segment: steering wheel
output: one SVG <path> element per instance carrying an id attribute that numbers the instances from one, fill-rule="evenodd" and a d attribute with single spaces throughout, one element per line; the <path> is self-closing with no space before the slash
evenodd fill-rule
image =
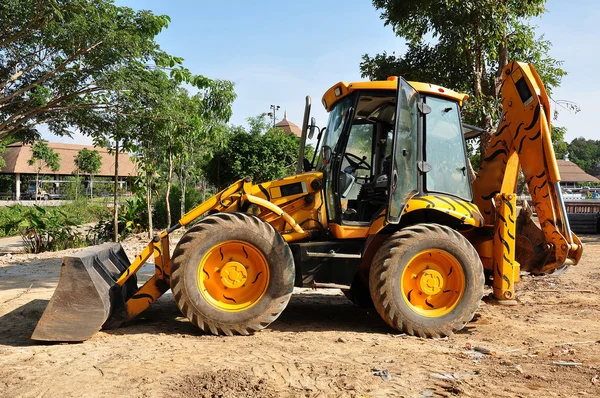
<path id="1" fill-rule="evenodd" d="M 371 166 L 370 164 L 366 162 L 366 157 L 361 158 L 358 156 L 351 153 L 346 152 L 344 155 L 345 159 L 349 162 L 350 166 L 355 170 L 361 169 L 364 170 L 371 170 Z"/>

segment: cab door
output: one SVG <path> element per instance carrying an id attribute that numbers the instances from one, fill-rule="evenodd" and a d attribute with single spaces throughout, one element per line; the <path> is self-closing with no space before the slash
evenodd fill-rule
<path id="1" fill-rule="evenodd" d="M 401 77 L 399 77 L 396 104 L 393 141 L 392 164 L 390 175 L 390 188 L 387 220 L 391 223 L 399 223 L 404 206 L 411 196 L 418 192 L 419 187 L 417 163 L 420 157 L 419 152 L 420 145 L 419 134 L 419 113 L 418 108 L 419 96 L 417 91 Z"/>

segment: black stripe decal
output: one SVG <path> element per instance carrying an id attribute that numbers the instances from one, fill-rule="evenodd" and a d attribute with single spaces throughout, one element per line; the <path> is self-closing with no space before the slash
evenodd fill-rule
<path id="1" fill-rule="evenodd" d="M 133 299 L 139 299 L 146 298 L 152 300 L 150 301 L 154 301 L 154 297 L 148 294 L 142 293 L 138 294 L 136 294 L 130 298 Z"/>
<path id="2" fill-rule="evenodd" d="M 539 118 L 540 112 L 540 105 L 538 104 L 535 109 L 531 124 L 527 127 L 526 126 L 525 130 L 531 130 L 537 122 Z"/>
<path id="3" fill-rule="evenodd" d="M 503 221 L 505 225 L 507 225 L 507 221 L 506 220 L 502 215 L 503 214 L 498 213 L 498 217 Z"/>
<path id="4" fill-rule="evenodd" d="M 261 185 L 258 185 L 258 186 L 261 191 L 265 196 L 267 201 L 270 201 L 271 199 L 269 192 Z"/>
<path id="5" fill-rule="evenodd" d="M 537 134 L 534 136 L 530 138 L 528 139 L 532 141 L 533 141 L 540 137 L 541 133 L 541 130 L 539 130 Z"/>
<path id="6" fill-rule="evenodd" d="M 509 244 L 503 239 L 501 235 L 499 229 L 498 232 L 498 236 L 501 242 L 505 247 L 508 254 L 510 254 L 511 253 Z"/>
<path id="7" fill-rule="evenodd" d="M 510 201 L 507 201 L 505 202 L 508 207 L 509 207 L 511 214 L 513 214 L 514 210 Z"/>
<path id="8" fill-rule="evenodd" d="M 482 196 L 482 199 L 487 200 L 489 200 L 495 197 L 500 191 L 496 190 L 498 191 L 493 191 L 490 195 L 484 196 Z"/>
<path id="9" fill-rule="evenodd" d="M 521 152 L 526 136 L 523 136 L 520 142 L 519 147 L 517 153 L 521 153 Z"/>
<path id="10" fill-rule="evenodd" d="M 162 269 L 157 265 L 155 263 L 155 270 L 156 270 L 161 274 L 163 273 Z"/>
<path id="11" fill-rule="evenodd" d="M 503 125 L 495 134 L 495 136 L 498 136 L 502 134 L 505 129 L 509 127 L 511 123 L 507 123 L 509 124 L 503 124 Z"/>
<path id="12" fill-rule="evenodd" d="M 547 180 L 543 180 L 545 181 L 539 186 L 536 186 L 534 189 L 534 195 L 536 194 L 538 189 L 541 189 L 546 186 L 547 182 Z"/>
<path id="13" fill-rule="evenodd" d="M 506 275 L 502 275 L 503 280 L 506 281 L 507 285 L 507 289 L 510 289 L 511 285 L 509 278 Z"/>
<path id="14" fill-rule="evenodd" d="M 473 219 L 473 214 L 471 210 L 460 201 L 455 199 L 450 199 L 452 200 L 457 204 L 463 208 L 467 211 L 471 219 L 472 217 Z"/>
<path id="15" fill-rule="evenodd" d="M 251 283 L 253 284 L 257 281 L 260 275 L 261 273 L 262 275 L 262 271 L 258 273 L 255 278 L 253 282 Z"/>
<path id="16" fill-rule="evenodd" d="M 431 207 L 435 207 L 436 206 L 434 202 L 428 199 L 427 199 L 420 197 L 415 197 L 410 200 L 415 200 L 424 201 L 431 205 Z"/>
<path id="17" fill-rule="evenodd" d="M 446 198 L 440 197 L 438 197 L 436 198 L 450 205 L 451 206 L 453 211 L 456 211 L 456 207 L 448 200 L 444 199 Z"/>
<path id="18" fill-rule="evenodd" d="M 484 162 L 488 162 L 494 159 L 498 156 L 502 154 L 507 155 L 507 151 L 504 149 L 499 149 L 494 152 L 488 157 L 483 159 Z"/>
<path id="19" fill-rule="evenodd" d="M 524 123 L 522 121 L 517 128 L 516 134 L 514 136 L 513 140 L 516 140 L 517 136 L 518 137 L 520 130 Z"/>
<path id="20" fill-rule="evenodd" d="M 233 301 L 235 303 L 237 303 L 235 299 L 228 297 L 224 295 L 223 296 L 224 298 L 228 300 Z"/>
<path id="21" fill-rule="evenodd" d="M 495 148 L 498 144 L 502 144 L 502 146 L 503 146 L 505 150 L 506 148 L 506 144 L 504 140 L 500 140 L 496 141 L 496 143 L 493 143 L 495 144 L 491 146 L 491 148 Z"/>

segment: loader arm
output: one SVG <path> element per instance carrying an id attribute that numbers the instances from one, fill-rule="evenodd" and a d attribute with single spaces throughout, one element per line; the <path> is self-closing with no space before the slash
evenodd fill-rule
<path id="1" fill-rule="evenodd" d="M 169 235 L 174 231 L 193 222 L 208 212 L 251 212 L 270 224 L 289 242 L 305 239 L 322 232 L 328 226 L 321 192 L 322 173 L 312 172 L 254 185 L 249 178 L 241 179 L 182 216 L 178 223 L 153 238 L 131 264 L 120 243 L 108 243 L 93 247 L 64 259 L 58 286 L 32 335 L 32 339 L 43 341 L 85 341 L 101 328 L 112 329 L 119 327 L 124 322 L 132 319 L 144 311 L 170 288 L 171 266 Z M 137 273 L 151 257 L 154 257 L 154 275 L 138 288 Z"/>
<path id="2" fill-rule="evenodd" d="M 518 176 L 520 167 L 525 177 L 541 229 L 527 216 L 527 203 L 522 209 L 517 222 L 516 235 L 509 230 L 501 241 L 504 246 L 510 248 L 506 240 L 515 240 L 516 258 L 522 269 L 536 274 L 549 273 L 565 266 L 577 264 L 582 254 L 582 243 L 570 229 L 560 187 L 560 177 L 551 140 L 550 111 L 549 99 L 539 76 L 532 65 L 512 61 L 504 68 L 502 84 L 502 120 L 493 136 L 473 185 L 474 201 L 483 213 L 485 224 L 499 229 L 499 224 L 508 225 L 500 209 L 506 203 L 509 218 L 508 223 L 516 223 L 513 205 L 507 201 L 509 197 L 514 204 Z"/>

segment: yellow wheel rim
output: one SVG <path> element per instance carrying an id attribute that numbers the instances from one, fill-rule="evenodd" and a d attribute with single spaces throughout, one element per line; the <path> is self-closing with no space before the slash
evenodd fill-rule
<path id="1" fill-rule="evenodd" d="M 267 260 L 261 252 L 254 246 L 246 242 L 230 240 L 212 246 L 201 260 L 198 269 L 198 283 L 201 294 L 209 303 L 218 309 L 228 312 L 236 312 L 248 309 L 257 303 L 264 295 L 269 285 L 270 274 Z"/>
<path id="2" fill-rule="evenodd" d="M 441 250 L 425 250 L 414 256 L 408 263 L 402 273 L 400 283 L 402 296 L 410 308 L 420 315 L 427 317 L 439 317 L 450 313 L 459 303 L 463 295 L 465 287 L 465 277 L 463 269 L 457 259 L 448 252 Z"/>

